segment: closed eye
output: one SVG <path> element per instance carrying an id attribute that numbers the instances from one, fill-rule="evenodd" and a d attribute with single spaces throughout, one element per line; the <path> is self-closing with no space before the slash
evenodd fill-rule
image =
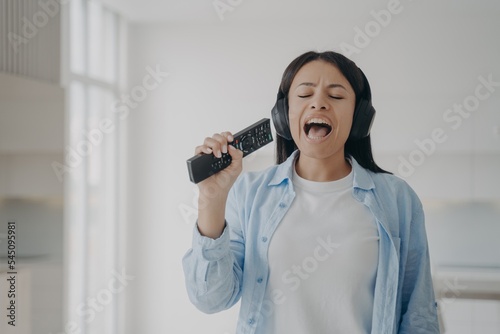
<path id="1" fill-rule="evenodd" d="M 328 96 L 331 98 L 339 100 L 343 99 L 343 97 L 339 96 Z M 313 96 L 311 95 L 298 95 L 299 98 L 307 98 Z"/>

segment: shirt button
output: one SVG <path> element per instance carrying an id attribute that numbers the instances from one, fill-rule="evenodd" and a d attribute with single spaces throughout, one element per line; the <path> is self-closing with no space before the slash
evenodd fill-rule
<path id="1" fill-rule="evenodd" d="M 257 280 L 258 283 L 262 283 L 263 282 L 263 278 L 261 277 L 260 276 Z"/>
<path id="2" fill-rule="evenodd" d="M 253 325 L 255 321 L 254 318 L 250 318 L 248 322 L 250 325 Z"/>
<path id="3" fill-rule="evenodd" d="M 281 202 L 280 201 L 279 207 L 281 208 L 283 208 L 287 205 L 285 203 Z"/>
<path id="4" fill-rule="evenodd" d="M 262 239 L 262 242 L 266 242 L 268 240 L 267 237 L 262 237 L 261 241 Z"/>

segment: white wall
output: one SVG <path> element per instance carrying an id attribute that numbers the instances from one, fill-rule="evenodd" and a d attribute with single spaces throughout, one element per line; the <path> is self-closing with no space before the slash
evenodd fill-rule
<path id="1" fill-rule="evenodd" d="M 227 20 L 210 24 L 133 24 L 130 30 L 130 92 L 144 80 L 147 66 L 169 72 L 169 76 L 132 110 L 127 120 L 129 131 L 128 222 L 128 268 L 137 278 L 128 291 L 128 333 L 200 333 L 215 334 L 234 333 L 238 307 L 224 313 L 207 316 L 196 310 L 188 301 L 184 286 L 181 258 L 190 246 L 193 215 L 185 219 L 179 209 L 193 207 L 195 186 L 189 182 L 185 162 L 205 137 L 224 130 L 236 131 L 263 117 L 269 117 L 283 70 L 292 59 L 307 50 L 338 50 L 341 42 L 353 44 L 355 26 L 361 27 L 373 20 L 369 11 L 385 8 L 388 2 L 380 1 L 361 11 L 333 11 L 317 20 Z M 416 147 L 413 140 L 427 138 L 434 128 L 442 127 L 449 139 L 438 147 L 438 153 L 430 155 L 408 180 L 424 199 L 498 200 L 499 179 L 492 173 L 500 168 L 500 139 L 494 127 L 500 125 L 500 88 L 455 131 L 442 119 L 444 111 L 474 92 L 479 76 L 492 75 L 495 81 L 500 81 L 500 44 L 496 42 L 499 29 L 498 11 L 464 10 L 450 2 L 437 4 L 402 1 L 403 10 L 357 55 L 352 57 L 368 76 L 372 87 L 374 105 L 378 112 L 372 133 L 375 155 L 384 166 L 396 172 L 400 155 L 407 157 Z M 247 160 L 247 168 L 272 165 L 274 148 L 270 145 Z M 245 4 L 226 15 L 236 15 L 245 10 Z M 471 165 L 490 172 L 474 174 Z M 473 190 L 480 183 L 485 190 Z"/>

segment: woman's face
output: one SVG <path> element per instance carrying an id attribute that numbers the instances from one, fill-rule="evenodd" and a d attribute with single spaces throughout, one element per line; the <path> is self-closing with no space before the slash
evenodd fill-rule
<path id="1" fill-rule="evenodd" d="M 288 96 L 289 102 L 289 118 L 292 137 L 301 153 L 314 158 L 323 159 L 338 154 L 343 154 L 343 149 L 351 128 L 355 104 L 355 93 L 348 81 L 336 67 L 329 63 L 321 60 L 306 63 L 297 73 L 292 82 Z"/>

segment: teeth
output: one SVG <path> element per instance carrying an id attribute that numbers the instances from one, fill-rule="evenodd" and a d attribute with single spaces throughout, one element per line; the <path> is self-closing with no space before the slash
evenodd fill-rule
<path id="1" fill-rule="evenodd" d="M 312 123 L 319 124 L 326 124 L 330 126 L 331 126 L 331 124 L 324 120 L 319 118 L 313 118 L 309 120 L 308 120 L 306 124 L 308 124 L 308 125 Z"/>
<path id="2" fill-rule="evenodd" d="M 310 118 L 306 123 L 304 127 L 304 131 L 306 132 L 307 137 L 314 140 L 318 140 L 324 138 L 323 136 L 319 137 L 314 137 L 310 132 L 310 130 L 312 126 L 312 124 L 314 124 L 321 125 L 319 124 L 326 125 L 329 129 L 327 135 L 331 132 L 332 128 L 331 124 L 327 121 L 323 119 L 319 118 Z"/>

